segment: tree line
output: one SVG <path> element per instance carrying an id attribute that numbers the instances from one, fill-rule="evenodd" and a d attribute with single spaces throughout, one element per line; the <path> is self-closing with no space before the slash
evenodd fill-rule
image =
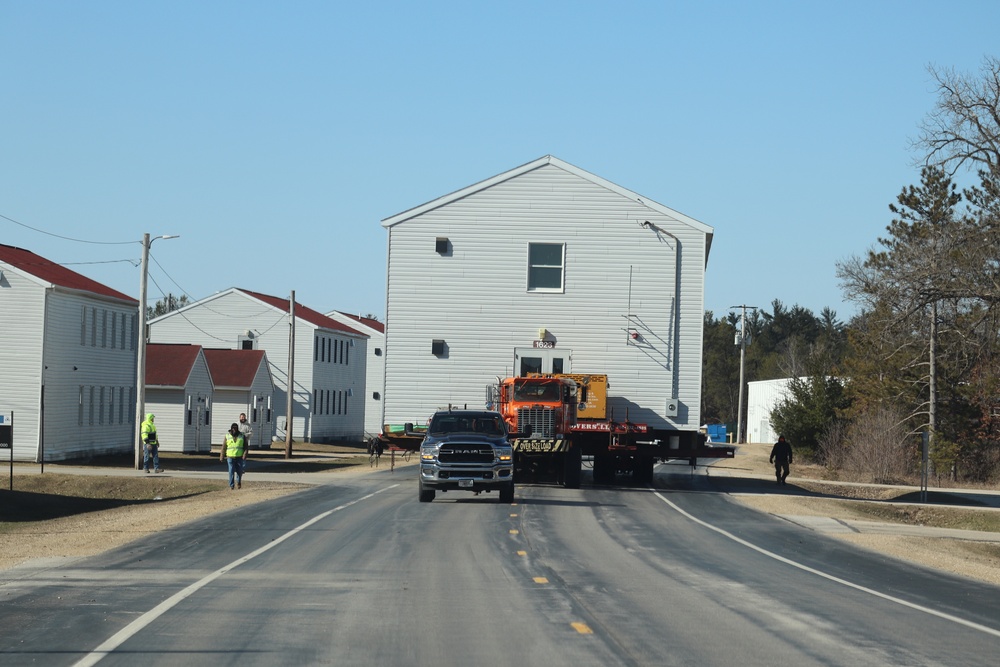
<path id="1" fill-rule="evenodd" d="M 745 381 L 791 378 L 789 395 L 771 415 L 772 425 L 791 439 L 801 452 L 849 475 L 883 482 L 907 479 L 919 469 L 922 438 L 928 439 L 933 474 L 942 479 L 988 482 L 1000 477 L 1000 59 L 987 56 L 977 76 L 929 67 L 937 86 L 937 104 L 921 125 L 913 145 L 919 154 L 919 183 L 905 186 L 889 206 L 892 218 L 885 235 L 866 251 L 837 264 L 837 274 L 846 299 L 858 306 L 857 314 L 843 324 L 829 308 L 817 315 L 797 305 L 789 308 L 776 299 L 768 310 L 749 310 L 745 326 L 750 342 L 745 354 Z M 735 424 L 739 407 L 739 312 L 719 317 L 705 313 L 702 415 L 709 422 Z M 972 184 L 960 189 L 959 176 Z"/>

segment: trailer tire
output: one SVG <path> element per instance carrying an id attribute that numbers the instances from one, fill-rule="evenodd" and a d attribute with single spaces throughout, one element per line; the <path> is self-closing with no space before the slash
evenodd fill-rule
<path id="1" fill-rule="evenodd" d="M 651 484 L 653 480 L 655 460 L 653 457 L 636 457 L 633 462 L 634 467 L 633 472 L 634 481 L 638 484 Z"/>
<path id="2" fill-rule="evenodd" d="M 614 479 L 614 456 L 607 454 L 598 454 L 594 456 L 593 469 L 593 475 L 594 483 L 603 485 L 612 483 Z"/>
<path id="3" fill-rule="evenodd" d="M 514 500 L 515 487 L 513 481 L 510 484 L 503 487 L 499 490 L 499 502 L 508 504 L 513 502 Z"/>
<path id="4" fill-rule="evenodd" d="M 576 489 L 580 488 L 582 471 L 582 454 L 579 446 L 575 446 L 564 454 L 564 472 L 563 476 L 564 486 L 571 489 Z"/>

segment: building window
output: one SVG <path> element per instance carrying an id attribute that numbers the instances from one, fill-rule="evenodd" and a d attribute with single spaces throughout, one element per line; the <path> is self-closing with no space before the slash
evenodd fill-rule
<path id="1" fill-rule="evenodd" d="M 81 332 L 81 338 L 80 342 L 81 346 L 86 346 L 86 334 L 87 312 L 87 308 L 82 306 Z"/>
<path id="2" fill-rule="evenodd" d="M 96 308 L 91 308 L 91 341 L 90 343 L 91 347 L 96 347 L 97 323 Z"/>
<path id="3" fill-rule="evenodd" d="M 101 339 L 101 347 L 106 349 L 107 345 L 108 322 L 107 310 L 102 308 L 102 316 Z"/>
<path id="4" fill-rule="evenodd" d="M 564 244 L 540 243 L 528 243 L 528 270 L 527 291 L 562 291 L 564 286 L 563 276 L 564 260 Z"/>
<path id="5" fill-rule="evenodd" d="M 113 349 L 117 348 L 117 319 L 118 315 L 117 311 L 112 311 L 111 324 L 111 340 L 110 347 Z"/>
<path id="6" fill-rule="evenodd" d="M 319 393 L 318 395 L 318 390 L 314 389 L 313 391 L 312 412 L 313 415 L 317 414 L 317 404 Z"/>
<path id="7" fill-rule="evenodd" d="M 320 341 L 318 337 L 314 339 L 314 361 L 319 361 L 319 351 Z"/>

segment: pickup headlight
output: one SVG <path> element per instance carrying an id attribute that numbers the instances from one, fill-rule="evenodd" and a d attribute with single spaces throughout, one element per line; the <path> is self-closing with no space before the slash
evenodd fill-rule
<path id="1" fill-rule="evenodd" d="M 437 452 L 436 448 L 432 447 L 425 448 L 421 448 L 421 460 L 426 461 L 431 461 L 435 460 L 437 456 Z"/>
<path id="2" fill-rule="evenodd" d="M 499 461 L 504 462 L 510 462 L 512 459 L 512 448 L 499 448 L 497 451 L 497 457 Z"/>

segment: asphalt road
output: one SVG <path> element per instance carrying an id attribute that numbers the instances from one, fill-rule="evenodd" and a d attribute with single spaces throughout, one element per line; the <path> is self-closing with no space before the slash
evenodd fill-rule
<path id="1" fill-rule="evenodd" d="M 654 489 L 589 486 L 576 491 L 546 486 L 519 486 L 514 505 L 496 503 L 496 495 L 440 494 L 433 504 L 418 503 L 413 469 L 344 479 L 238 513 L 223 514 L 166 531 L 105 554 L 46 570 L 26 571 L 0 585 L 0 664 L 7 665 L 552 665 L 995 665 L 1000 651 L 1000 589 L 885 558 L 737 505 L 708 478 L 659 468 Z"/>

